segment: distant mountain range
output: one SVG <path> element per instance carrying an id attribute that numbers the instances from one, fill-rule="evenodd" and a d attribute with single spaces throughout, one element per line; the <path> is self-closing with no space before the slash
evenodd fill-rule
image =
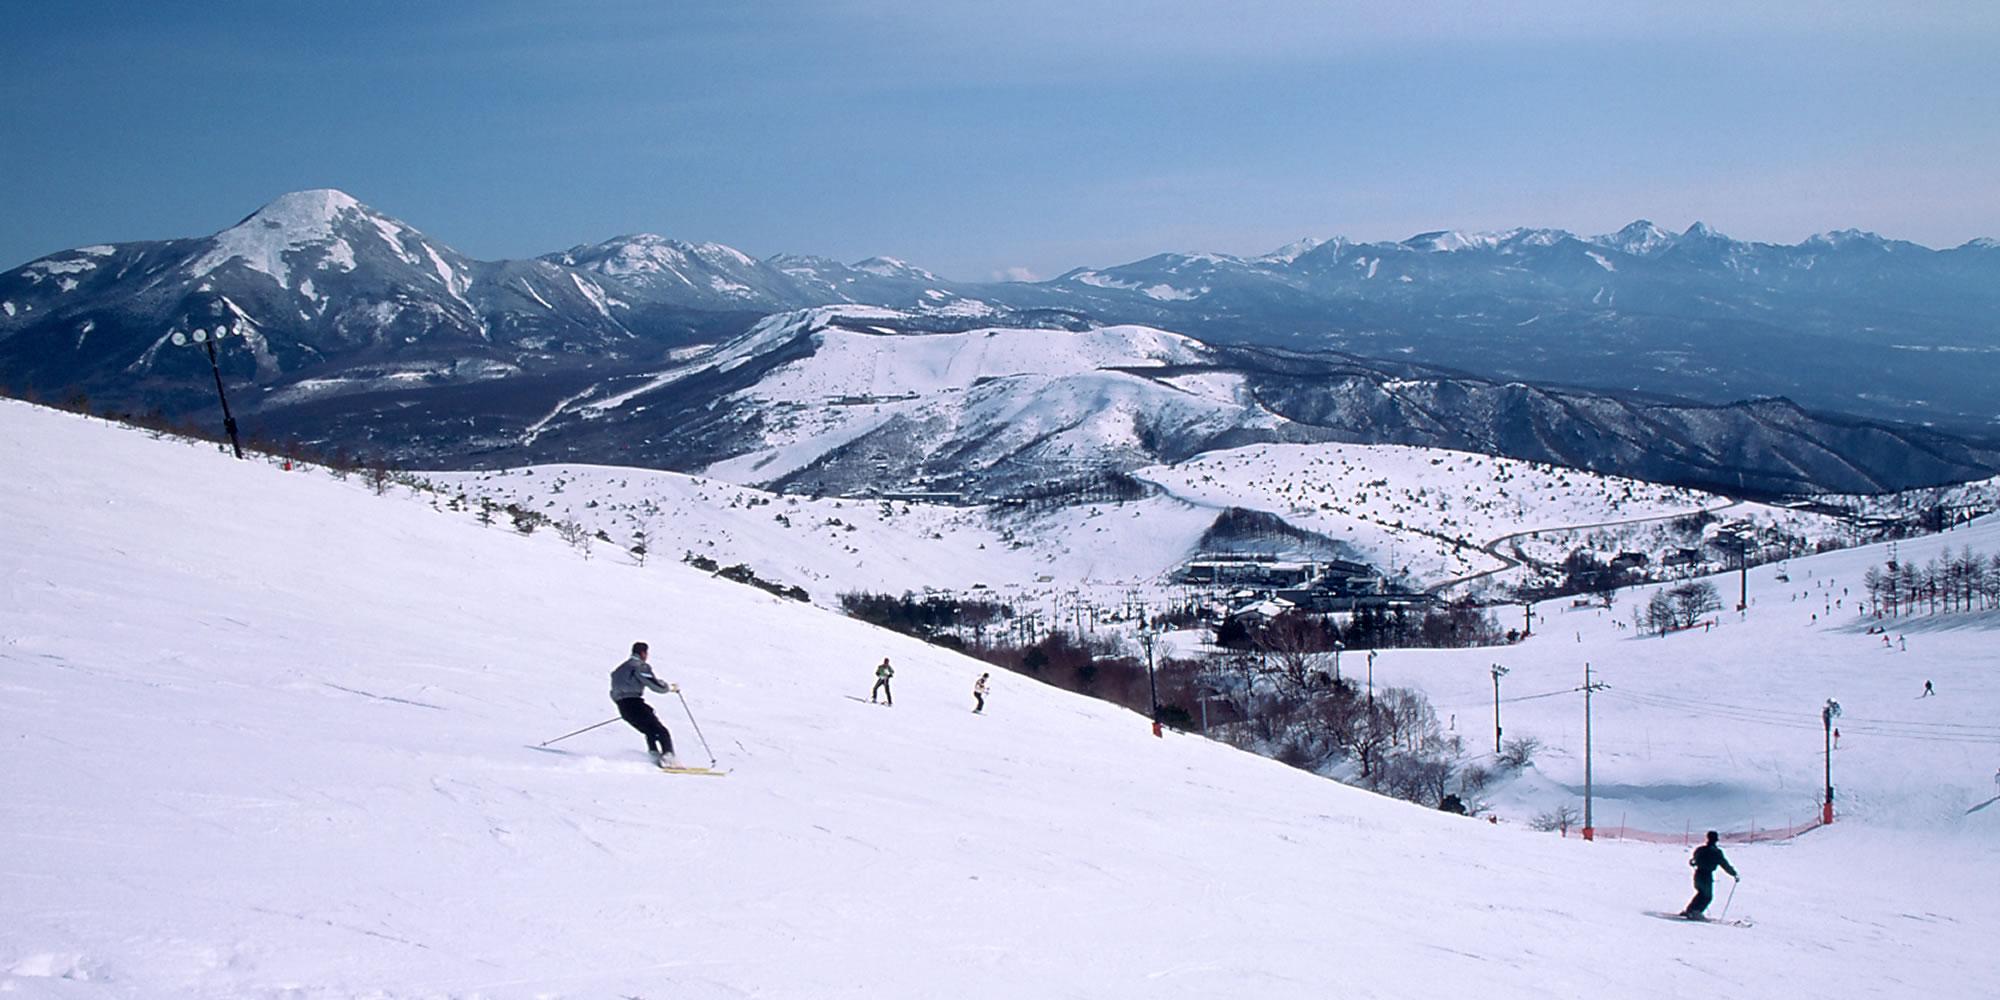
<path id="1" fill-rule="evenodd" d="M 191 413 L 214 407 L 205 354 L 170 343 L 171 332 L 224 325 L 240 334 L 219 355 L 246 428 L 443 467 L 553 459 L 728 470 L 733 478 L 810 491 L 917 483 L 992 496 L 1255 440 L 1333 440 L 1435 444 L 1739 492 L 1874 491 L 1985 477 L 2000 469 L 1990 438 L 2000 433 L 1999 245 L 1984 239 L 1944 252 L 1848 231 L 1787 247 L 1732 241 L 1698 225 L 1676 236 L 1644 223 L 1588 240 L 1553 230 L 1426 234 L 1397 244 L 1303 243 L 1261 258 L 1172 254 L 1038 283 L 957 284 L 893 259 L 751 258 L 726 247 L 638 235 L 522 261 L 476 262 L 335 190 L 289 194 L 214 237 L 77 248 L 0 274 L 0 388 L 51 397 L 85 392 L 101 407 Z"/>

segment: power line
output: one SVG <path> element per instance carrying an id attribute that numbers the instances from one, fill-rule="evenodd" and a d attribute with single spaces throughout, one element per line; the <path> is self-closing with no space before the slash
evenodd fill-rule
<path id="1" fill-rule="evenodd" d="M 1670 695 L 1604 686 L 1598 689 L 1614 697 L 1652 708 L 1672 710 L 1699 717 L 1720 719 L 1770 727 L 1808 731 L 1823 728 L 1816 714 L 1703 701 Z M 1978 724 L 1874 719 L 1845 716 L 1841 726 L 1844 734 L 1883 737 L 1915 741 L 1978 745 L 2000 745 L 2000 726 Z M 1572 688 L 1500 699 L 1502 705 L 1576 694 L 1582 689 Z M 1446 704 L 1437 707 L 1453 710 L 1478 707 L 1474 705 Z"/>
<path id="2" fill-rule="evenodd" d="M 1502 705 L 1573 694 L 1579 692 L 1580 688 L 1572 687 L 1561 690 L 1531 695 L 1507 697 L 1500 699 Z M 1472 703 L 1452 703 L 1434 704 L 1433 708 L 1457 711 L 1481 707 L 1491 702 L 1483 701 Z"/>
<path id="3" fill-rule="evenodd" d="M 1699 717 L 1716 718 L 1778 728 L 1805 730 L 1821 728 L 1820 720 L 1794 713 L 1719 704 L 1707 704 L 1671 696 L 1613 689 L 1613 696 L 1650 707 L 1670 709 Z M 1859 719 L 1847 716 L 1841 728 L 1848 733 L 1929 742 L 1987 745 L 2000 745 L 2000 727 L 1947 723 L 1922 723 Z M 1948 727 L 1961 732 L 1930 732 L 1918 727 Z"/>

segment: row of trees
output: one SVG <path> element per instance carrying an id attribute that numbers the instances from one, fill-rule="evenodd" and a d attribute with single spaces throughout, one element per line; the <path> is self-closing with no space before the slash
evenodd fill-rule
<path id="1" fill-rule="evenodd" d="M 865 592 L 845 592 L 837 595 L 841 610 L 849 616 L 939 645 L 962 649 L 968 647 L 962 634 L 969 629 L 973 636 L 972 646 L 983 645 L 986 630 L 997 622 L 1014 618 L 1012 606 L 995 602 L 960 598 L 937 594 L 918 596 L 908 591 L 900 596 Z"/>
<path id="2" fill-rule="evenodd" d="M 1519 632 L 1503 629 L 1487 609 L 1466 598 L 1415 613 L 1401 607 L 1362 606 L 1354 611 L 1344 629 L 1329 616 L 1290 611 L 1263 624 L 1244 617 L 1229 618 L 1215 626 L 1214 644 L 1231 649 L 1253 649 L 1260 635 L 1283 634 L 1296 636 L 1295 641 L 1316 647 L 1314 651 L 1328 653 L 1337 648 L 1376 649 L 1403 648 L 1465 648 L 1517 641 Z"/>
<path id="3" fill-rule="evenodd" d="M 2000 554 L 1989 557 L 1974 553 L 1967 545 L 1956 555 L 1946 552 L 1942 558 L 1929 560 L 1922 568 L 1911 562 L 1890 561 L 1883 567 L 1872 567 L 1864 573 L 1863 583 L 1876 614 L 1895 615 L 1980 610 L 2000 607 Z"/>
<path id="4" fill-rule="evenodd" d="M 1159 677 L 1163 721 L 1173 722 L 1182 705 L 1193 702 L 1205 715 L 1209 735 L 1283 762 L 1413 802 L 1458 811 L 1492 779 L 1492 771 L 1468 761 L 1462 736 L 1445 730 L 1423 692 L 1394 686 L 1367 691 L 1354 677 L 1332 675 L 1284 639 L 1276 639 L 1263 651 L 1167 661 Z"/>
<path id="5" fill-rule="evenodd" d="M 972 622 L 1015 618 L 1008 606 L 936 595 L 841 594 L 841 608 L 852 616 L 961 650 L 996 666 L 1148 715 L 1156 709 L 1162 724 L 1205 734 L 1251 751 L 1388 794 L 1440 808 L 1459 808 L 1491 778 L 1488 770 L 1467 763 L 1462 739 L 1442 728 L 1422 692 L 1392 687 L 1371 691 L 1339 673 L 1336 654 L 1341 633 L 1328 619 L 1293 612 L 1246 630 L 1241 646 L 1194 658 L 1153 658 L 1126 638 L 1109 632 L 1085 635 L 1057 629 L 1020 642 L 1023 633 L 1005 629 L 976 629 L 973 642 L 962 635 Z"/>

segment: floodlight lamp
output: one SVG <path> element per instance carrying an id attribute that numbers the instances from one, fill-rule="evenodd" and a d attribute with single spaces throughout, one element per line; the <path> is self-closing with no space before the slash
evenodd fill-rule
<path id="1" fill-rule="evenodd" d="M 187 335 L 182 332 L 177 331 L 171 334 L 171 342 L 177 346 L 185 346 L 189 341 Z"/>

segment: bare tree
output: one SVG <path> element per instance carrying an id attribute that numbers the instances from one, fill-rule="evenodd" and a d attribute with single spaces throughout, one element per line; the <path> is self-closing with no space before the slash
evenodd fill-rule
<path id="1" fill-rule="evenodd" d="M 1704 615 L 1719 611 L 1723 606 L 1716 587 L 1706 580 L 1678 585 L 1667 592 L 1672 602 L 1675 622 L 1678 627 L 1687 628 L 1697 624 Z"/>
<path id="2" fill-rule="evenodd" d="M 1263 668 L 1291 697 L 1302 699 L 1323 683 L 1332 654 L 1338 647 L 1337 638 L 1330 631 L 1324 619 L 1296 612 L 1288 612 L 1273 619 L 1253 635 L 1253 647 L 1263 654 Z"/>
<path id="3" fill-rule="evenodd" d="M 1580 822 L 1581 817 L 1576 807 L 1565 804 L 1537 815 L 1529 823 L 1531 829 L 1544 832 L 1559 831 L 1566 835 L 1569 828 Z"/>

